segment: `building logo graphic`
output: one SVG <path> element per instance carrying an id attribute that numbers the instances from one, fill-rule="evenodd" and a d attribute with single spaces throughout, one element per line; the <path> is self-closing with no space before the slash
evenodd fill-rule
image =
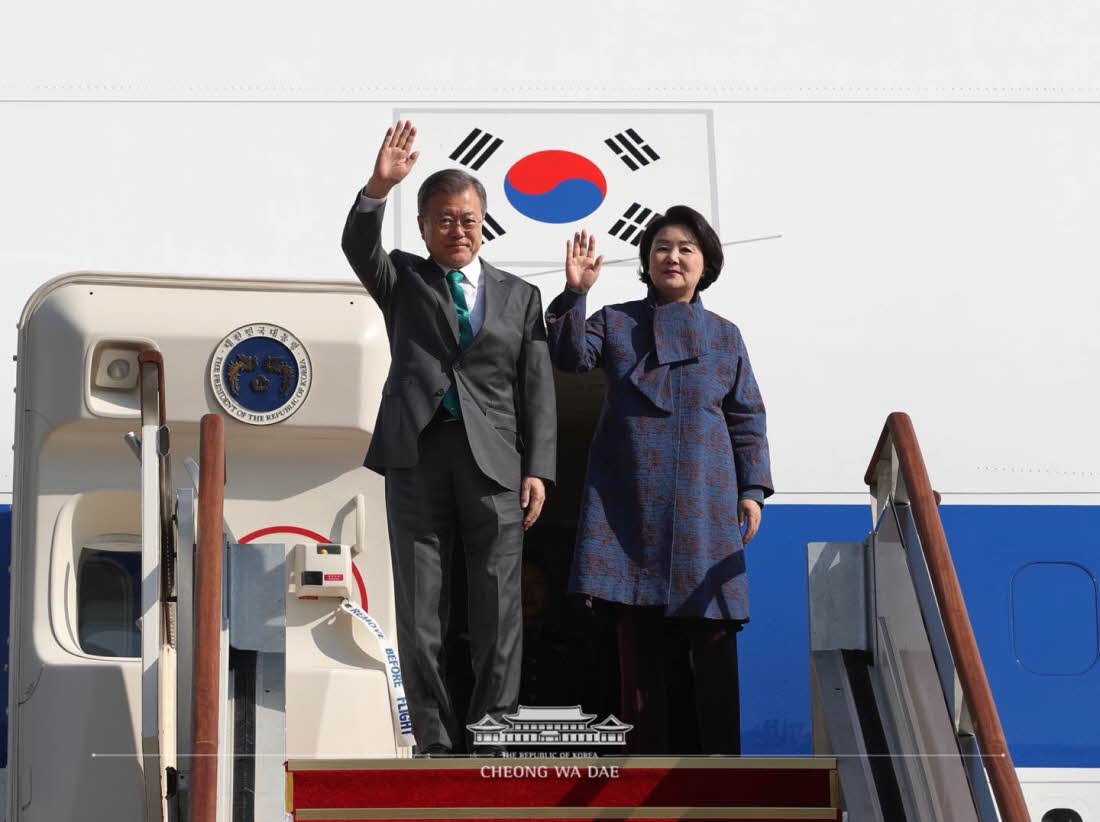
<path id="1" fill-rule="evenodd" d="M 560 150 L 544 150 L 525 156 L 512 165 L 504 178 L 504 190 L 510 204 L 523 215 L 542 223 L 567 223 L 579 220 L 591 214 L 602 204 L 607 193 L 607 183 L 603 173 L 595 163 L 579 154 Z"/>
<path id="2" fill-rule="evenodd" d="M 465 726 L 474 734 L 474 746 L 553 746 L 574 745 L 625 746 L 626 735 L 633 727 L 610 715 L 600 723 L 590 724 L 597 716 L 584 713 L 580 705 L 576 706 L 540 707 L 519 706 L 516 714 L 504 714 L 503 719 L 507 724 L 498 722 L 488 715 L 476 723 Z"/>
<path id="3" fill-rule="evenodd" d="M 248 424 L 267 425 L 279 422 L 289 417 L 302 406 L 311 385 L 312 369 L 308 353 L 300 341 L 284 328 L 271 324 L 251 324 L 235 329 L 221 341 L 212 356 L 209 377 L 212 391 L 219 404 L 233 417 Z"/>

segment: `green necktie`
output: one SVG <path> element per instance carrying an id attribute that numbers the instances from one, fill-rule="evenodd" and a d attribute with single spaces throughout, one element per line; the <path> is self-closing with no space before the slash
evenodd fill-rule
<path id="1" fill-rule="evenodd" d="M 455 270 L 450 270 L 446 275 L 457 316 L 459 332 L 459 343 L 460 351 L 465 351 L 472 341 L 473 335 L 469 311 L 464 293 L 459 284 L 463 277 L 462 272 Z M 442 405 L 454 418 L 461 418 L 461 410 L 456 386 L 453 382 L 442 400 Z"/>

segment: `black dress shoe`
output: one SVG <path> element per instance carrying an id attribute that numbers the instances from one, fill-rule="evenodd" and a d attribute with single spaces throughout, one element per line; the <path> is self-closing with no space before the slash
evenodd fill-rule
<path id="1" fill-rule="evenodd" d="M 449 757 L 454 755 L 452 750 L 441 743 L 434 743 L 426 746 L 422 749 L 418 749 L 413 758 Z"/>

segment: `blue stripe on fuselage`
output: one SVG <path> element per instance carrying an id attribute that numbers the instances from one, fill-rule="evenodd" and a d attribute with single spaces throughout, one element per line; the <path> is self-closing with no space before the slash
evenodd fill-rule
<path id="1" fill-rule="evenodd" d="M 1012 619 L 1012 585 L 1018 571 L 1031 563 L 1044 562 L 1078 565 L 1096 579 L 1100 574 L 1100 506 L 944 506 L 941 512 L 970 615 L 1015 764 L 1019 767 L 1100 767 L 1100 664 L 1080 674 L 1066 675 L 1033 672 L 1017 661 L 1013 633 L 1021 640 L 1050 634 L 1059 612 L 1029 614 L 1035 619 Z M 774 505 L 765 508 L 763 527 L 748 549 L 752 619 L 739 638 L 743 748 L 745 755 L 805 755 L 811 753 L 805 543 L 813 541 L 860 541 L 871 527 L 868 505 Z M 10 506 L 0 506 L 0 635 L 8 636 L 11 527 Z M 6 767 L 6 716 L 0 711 L 0 767 Z M 9 646 L 0 643 L 0 663 L 7 667 Z M 7 705 L 7 676 L 0 678 L 0 696 Z M 1095 636 L 1098 627 L 1085 625 L 1080 633 Z M 1054 604 L 1064 592 L 1050 590 L 1049 597 Z"/>
<path id="2" fill-rule="evenodd" d="M 1036 562 L 1084 568 L 1093 582 L 1100 574 L 1100 506 L 1063 506 L 943 505 L 941 512 L 972 623 L 1016 767 L 1100 767 L 1100 664 L 1080 673 L 1036 673 L 1016 659 L 1017 649 L 1046 637 L 1071 636 L 1073 646 L 1062 658 L 1080 661 L 1082 645 L 1096 640 L 1097 624 L 1075 623 L 1080 629 L 1066 628 L 1065 614 L 1082 615 L 1080 574 L 1052 574 L 1045 576 L 1057 589 L 1047 592 L 1053 604 L 1063 597 L 1075 597 L 1073 608 L 1038 609 L 1034 590 L 1029 593 L 1029 610 L 1022 614 L 1018 589 L 1015 624 L 1012 616 L 1014 578 L 1022 568 Z M 863 505 L 773 505 L 765 509 L 762 530 L 747 550 L 752 619 L 739 637 L 743 747 L 744 754 L 803 755 L 811 753 L 805 555 L 807 541 L 860 541 L 870 528 L 870 508 Z"/>

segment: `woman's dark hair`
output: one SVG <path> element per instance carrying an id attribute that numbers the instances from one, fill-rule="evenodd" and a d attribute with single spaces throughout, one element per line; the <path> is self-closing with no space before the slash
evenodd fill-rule
<path id="1" fill-rule="evenodd" d="M 724 255 L 720 239 L 704 217 L 698 212 L 686 205 L 674 205 L 667 209 L 665 213 L 654 218 L 645 229 L 640 242 L 639 251 L 640 264 L 639 279 L 648 286 L 653 286 L 648 267 L 648 259 L 655 238 L 662 228 L 672 225 L 682 226 L 692 233 L 697 240 L 704 259 L 704 271 L 696 288 L 696 292 L 702 291 L 717 280 L 724 263 Z"/>

